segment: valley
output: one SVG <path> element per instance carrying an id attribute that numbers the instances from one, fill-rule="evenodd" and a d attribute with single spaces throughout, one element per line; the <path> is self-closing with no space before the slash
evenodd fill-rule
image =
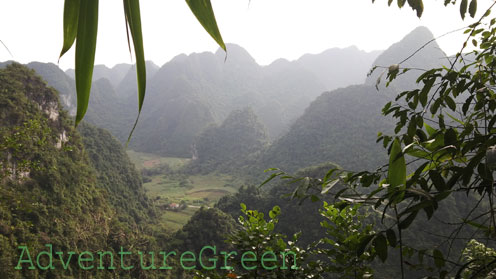
<path id="1" fill-rule="evenodd" d="M 160 155 L 137 152 L 128 149 L 127 153 L 131 160 L 135 165 L 138 171 L 140 171 L 144 181 L 143 185 L 146 194 L 157 208 L 163 209 L 161 219 L 169 230 L 174 233 L 187 223 L 193 214 L 202 206 L 209 207 L 213 207 L 220 198 L 227 195 L 236 193 L 240 182 L 230 175 L 214 173 L 203 175 L 187 175 L 184 169 L 191 159 L 168 157 L 161 157 Z"/>
<path id="2" fill-rule="evenodd" d="M 317 54 L 306 54 L 293 61 L 279 59 L 268 65 L 260 65 L 240 45 L 228 44 L 229 60 L 219 51 L 178 55 L 160 67 L 147 61 L 147 97 L 135 131 L 128 145 L 127 138 L 137 115 L 136 69 L 131 64 L 119 64 L 111 68 L 101 64 L 95 67 L 88 111 L 83 122 L 74 128 L 73 118 L 77 103 L 73 70 L 62 71 L 56 64 L 35 62 L 24 65 L 11 61 L 0 63 L 0 268 L 10 278 L 227 278 L 266 278 L 257 273 L 239 277 L 229 269 L 210 276 L 209 270 L 167 270 L 162 273 L 148 272 L 144 269 L 85 271 L 80 263 L 66 262 L 72 267 L 57 274 L 49 269 L 19 269 L 16 260 L 19 245 L 38 251 L 51 244 L 56 251 L 74 251 L 80 256 L 87 251 L 107 251 L 117 253 L 126 247 L 134 251 L 190 251 L 192 255 L 212 246 L 229 251 L 251 251 L 256 258 L 266 249 L 276 256 L 289 254 L 303 261 L 304 269 L 262 273 L 269 278 L 335 278 L 370 277 L 371 271 L 379 278 L 399 278 L 404 271 L 397 263 L 398 256 L 408 258 L 412 277 L 436 276 L 450 262 L 485 257 L 478 254 L 483 249 L 489 258 L 496 254 L 490 223 L 495 224 L 492 199 L 484 200 L 494 183 L 491 161 L 485 161 L 486 143 L 496 144 L 488 127 L 496 123 L 496 116 L 488 122 L 477 109 L 488 88 L 468 88 L 478 80 L 466 81 L 448 90 L 430 106 L 437 92 L 430 92 L 438 76 L 420 82 L 416 71 L 423 68 L 453 71 L 443 66 L 449 60 L 427 27 L 417 27 L 386 50 L 366 52 L 356 47 L 333 48 Z M 465 66 L 462 73 L 447 81 L 453 83 L 470 75 L 471 68 Z M 144 266 L 142 256 L 129 259 L 128 264 Z M 389 67 L 415 52 L 402 66 L 410 68 Z M 444 112 L 450 109 L 456 113 L 458 119 Z M 477 140 L 467 147 L 462 140 Z M 471 148 L 478 148 L 479 155 L 473 156 Z M 466 222 L 467 213 L 477 218 Z M 471 89 L 477 97 L 466 98 Z M 444 235 L 445 228 L 451 229 L 452 235 Z M 496 111 L 496 103 L 486 107 Z M 99 265 L 113 265 L 111 260 Z M 463 118 L 467 111 L 473 115 Z"/>

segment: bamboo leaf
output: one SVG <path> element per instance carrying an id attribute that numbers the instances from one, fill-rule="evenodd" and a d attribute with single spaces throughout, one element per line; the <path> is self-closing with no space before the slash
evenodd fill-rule
<path id="1" fill-rule="evenodd" d="M 226 47 L 219 30 L 216 21 L 215 16 L 211 4 L 210 0 L 186 0 L 186 1 L 190 8 L 193 13 L 201 24 L 210 35 L 224 51 L 226 51 Z"/>
<path id="2" fill-rule="evenodd" d="M 141 24 L 140 7 L 139 0 L 124 0 L 124 8 L 127 25 L 131 34 L 132 39 L 135 53 L 136 61 L 137 84 L 138 88 L 138 116 L 128 137 L 127 143 L 129 143 L 131 137 L 139 119 L 143 104 L 145 96 L 146 88 L 146 68 L 144 52 L 143 39 L 142 28 Z"/>
<path id="3" fill-rule="evenodd" d="M 98 0 L 86 0 L 81 2 L 79 10 L 75 61 L 75 78 L 77 94 L 77 101 L 76 126 L 81 121 L 85 114 L 88 106 L 89 99 L 92 81 L 92 77 L 94 65 L 98 26 Z"/>
<path id="4" fill-rule="evenodd" d="M 59 59 L 71 48 L 75 41 L 78 30 L 78 23 L 80 4 L 80 0 L 65 0 L 64 5 L 63 33 L 63 46 L 60 54 Z"/>

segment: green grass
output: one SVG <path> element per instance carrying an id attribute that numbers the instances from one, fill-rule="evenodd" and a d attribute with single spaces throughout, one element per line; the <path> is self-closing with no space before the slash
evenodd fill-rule
<path id="1" fill-rule="evenodd" d="M 197 209 L 201 206 L 212 206 L 222 197 L 230 193 L 234 193 L 238 190 L 231 186 L 232 181 L 232 177 L 226 175 L 211 174 L 207 175 L 198 175 L 186 177 L 169 177 L 165 175 L 158 175 L 153 177 L 152 181 L 144 184 L 148 196 L 153 199 L 160 196 L 160 203 L 165 204 L 169 204 L 173 202 L 178 203 L 185 201 L 190 207 L 178 212 L 170 211 L 165 211 L 162 218 L 169 230 L 175 231 L 181 228 L 185 225 Z M 189 187 L 181 187 L 181 181 L 189 180 Z"/>
<path id="2" fill-rule="evenodd" d="M 164 212 L 166 213 L 162 215 L 162 220 L 166 223 L 167 227 L 170 231 L 175 231 L 180 229 L 188 222 L 191 217 L 198 209 L 198 208 L 189 207 L 179 212 L 170 211 Z"/>
<path id="3" fill-rule="evenodd" d="M 169 230 L 175 231 L 181 228 L 185 225 L 194 213 L 201 206 L 212 206 L 222 197 L 226 195 L 238 191 L 233 185 L 234 178 L 228 175 L 218 174 L 198 175 L 188 176 L 178 171 L 191 160 L 184 158 L 162 157 L 158 155 L 127 150 L 127 154 L 138 170 L 146 168 L 149 169 L 165 163 L 177 174 L 158 174 L 151 177 L 151 181 L 143 184 L 149 198 L 154 200 L 158 197 L 157 205 L 185 202 L 189 205 L 186 209 L 177 212 L 165 210 L 161 218 Z"/>
<path id="4" fill-rule="evenodd" d="M 151 182 L 145 183 L 144 186 L 150 198 L 158 197 L 166 198 L 171 202 L 179 202 L 183 200 L 187 201 L 190 204 L 198 200 L 208 199 L 210 205 L 214 203 L 223 196 L 230 193 L 234 193 L 238 190 L 232 186 L 232 177 L 227 175 L 209 174 L 207 175 L 197 175 L 186 177 L 169 177 L 165 175 L 158 175 L 153 177 Z M 188 181 L 188 187 L 181 186 L 181 181 Z"/>
<path id="5" fill-rule="evenodd" d="M 162 157 L 158 155 L 149 153 L 138 152 L 131 150 L 127 150 L 127 153 L 131 160 L 135 165 L 138 170 L 145 168 L 151 168 L 160 164 L 165 163 L 170 166 L 172 170 L 177 170 L 187 164 L 191 159 L 186 158 L 166 157 Z"/>

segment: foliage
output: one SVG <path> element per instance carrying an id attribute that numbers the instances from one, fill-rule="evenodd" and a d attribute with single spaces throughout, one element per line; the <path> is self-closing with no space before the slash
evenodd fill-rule
<path id="1" fill-rule="evenodd" d="M 486 247 L 485 245 L 473 239 L 468 242 L 466 249 L 464 249 L 463 254 L 464 261 L 467 263 L 462 273 L 462 278 L 494 278 L 496 274 L 495 270 L 496 266 L 495 264 L 496 252 L 494 249 Z"/>
<path id="2" fill-rule="evenodd" d="M 124 278 L 166 278 L 169 274 L 143 274 L 141 270 L 126 271 L 95 271 L 90 274 L 77 268 L 77 262 L 70 262 L 70 268 L 62 271 L 59 265 L 56 270 L 28 270 L 26 266 L 21 270 L 15 270 L 19 256 L 19 245 L 27 245 L 31 252 L 38 252 L 45 249 L 45 244 L 52 244 L 55 251 L 75 251 L 77 255 L 83 251 L 95 251 L 104 250 L 116 252 L 121 246 L 144 250 L 157 249 L 157 243 L 164 239 L 163 233 L 153 231 L 154 227 L 149 225 L 153 212 L 149 203 L 143 198 L 141 184 L 120 145 L 107 134 L 90 127 L 81 126 L 90 140 L 86 150 L 80 135 L 72 126 L 66 112 L 61 110 L 56 91 L 47 86 L 33 71 L 15 63 L 0 70 L 0 146 L 9 148 L 2 150 L 0 161 L 5 163 L 9 149 L 18 161 L 29 161 L 22 179 L 3 178 L 0 183 L 0 270 L 5 278 L 80 278 L 86 276 L 97 278 L 119 277 Z M 111 158 L 115 161 L 103 162 L 95 159 L 96 152 Z"/>
<path id="3" fill-rule="evenodd" d="M 83 143 L 91 165 L 96 170 L 97 184 L 100 188 L 105 189 L 110 193 L 119 193 L 119 195 L 109 195 L 107 200 L 114 205 L 116 209 L 119 213 L 121 222 L 126 222 L 130 224 L 137 224 L 150 222 L 156 213 L 151 206 L 146 196 L 138 173 L 120 144 L 109 132 L 92 126 L 84 122 L 78 126 L 78 130 L 82 138 Z M 135 201 L 132 203 L 128 202 L 131 200 Z"/>
<path id="4" fill-rule="evenodd" d="M 371 262 L 377 254 L 383 262 L 387 256 L 387 241 L 385 235 L 378 235 L 373 240 L 374 249 L 372 251 L 360 254 L 361 244 L 366 240 L 374 237 L 376 233 L 372 230 L 373 224 L 363 225 L 364 216 L 359 211 L 359 205 L 351 205 L 344 203 L 337 203 L 334 205 L 324 202 L 323 209 L 319 211 L 325 219 L 320 225 L 326 229 L 326 236 L 319 241 L 326 246 L 319 247 L 317 253 L 327 256 L 324 269 L 338 278 L 366 278 L 372 276 Z"/>
<path id="5" fill-rule="evenodd" d="M 234 232 L 237 227 L 234 219 L 230 216 L 215 208 L 209 208 L 201 207 L 191 218 L 183 228 L 175 233 L 170 244 L 171 248 L 179 249 L 183 251 L 193 251 L 197 253 L 206 245 L 216 246 L 219 251 L 226 251 L 232 249 L 232 246 L 224 241 L 225 237 Z"/>
<path id="6" fill-rule="evenodd" d="M 244 216 L 237 218 L 241 228 L 229 236 L 227 240 L 235 249 L 238 254 L 234 256 L 236 263 L 240 263 L 239 256 L 248 251 L 253 252 L 258 260 L 262 258 L 263 254 L 270 251 L 276 255 L 277 262 L 269 264 L 267 269 L 260 266 L 254 269 L 248 270 L 239 264 L 232 266 L 232 268 L 222 273 L 215 271 L 210 272 L 196 271 L 196 278 L 237 278 L 311 278 L 323 271 L 314 265 L 308 265 L 305 261 L 309 252 L 297 246 L 298 235 L 294 235 L 292 241 L 285 241 L 286 236 L 273 231 L 278 221 L 278 216 L 280 213 L 280 208 L 276 205 L 269 212 L 269 219 L 266 220 L 263 213 L 256 210 L 248 210 L 245 204 L 241 204 L 241 210 Z M 287 256 L 283 256 L 282 252 L 288 253 Z M 281 268 L 284 264 L 285 269 Z"/>
<path id="7" fill-rule="evenodd" d="M 402 8 L 405 4 L 406 3 L 414 10 L 419 18 L 421 17 L 424 9 L 423 1 L 421 0 L 397 0 L 397 4 L 399 8 Z M 477 10 L 477 0 L 472 0 L 470 1 L 470 5 L 468 8 L 468 0 L 460 0 L 460 14 L 463 20 L 465 17 L 466 12 L 467 14 L 467 7 L 469 12 L 469 13 L 472 18 L 474 17 Z M 449 4 L 455 4 L 457 0 L 445 0 L 443 5 L 447 6 Z M 388 0 L 388 5 L 390 6 L 392 4 L 393 0 Z M 373 4 L 376 0 L 372 0 Z"/>
<path id="8" fill-rule="evenodd" d="M 494 181 L 492 175 L 493 151 L 492 147 L 496 144 L 493 127 L 496 122 L 494 94 L 494 49 L 496 19 L 486 20 L 492 7 L 476 22 L 466 30 L 468 37 L 463 49 L 470 40 L 476 49 L 468 55 L 460 53 L 450 60 L 450 66 L 426 70 L 417 80 L 421 88 L 402 92 L 396 98 L 396 102 L 389 102 L 383 109 L 383 114 L 391 116 L 395 121 L 394 136 L 379 134 L 378 140 L 387 148 L 389 155 L 389 163 L 375 171 L 350 172 L 337 169 L 330 170 L 328 175 L 317 185 L 323 189 L 335 180 L 326 179 L 332 174 L 337 176 L 339 180 L 348 185 L 349 189 L 338 194 L 344 199 L 352 202 L 365 204 L 382 212 L 382 223 L 389 228 L 364 241 L 362 252 L 368 251 L 369 243 L 378 238 L 397 239 L 399 245 L 401 276 L 405 274 L 404 266 L 407 262 L 403 256 L 417 254 L 421 264 L 425 255 L 433 260 L 422 269 L 428 271 L 437 270 L 441 279 L 454 271 L 460 272 L 465 268 L 464 264 L 452 259 L 451 250 L 453 243 L 458 240 L 460 230 L 467 225 L 475 228 L 473 235 L 477 237 L 486 237 L 490 243 L 494 243 L 495 224 L 494 219 L 493 193 Z M 457 222 L 456 227 L 442 242 L 428 250 L 416 249 L 414 244 L 404 245 L 403 230 L 419 228 L 411 225 L 420 218 L 418 213 L 424 211 L 428 220 L 443 207 L 441 201 L 451 198 L 460 199 L 456 193 L 463 193 L 468 196 L 465 200 L 476 199 L 476 203 L 466 203 L 471 206 L 463 207 L 463 214 Z M 409 68 L 389 67 L 387 78 L 390 82 L 394 80 L 400 71 L 407 72 Z M 277 172 L 273 176 L 286 176 L 285 172 Z M 407 167 L 412 171 L 408 176 Z"/>
<path id="9" fill-rule="evenodd" d="M 50 136 L 50 129 L 36 120 L 29 120 L 21 126 L 17 126 L 10 128 L 9 131 L 4 127 L 0 128 L 0 135 L 3 135 L 3 139 L 0 143 L 0 152 L 2 160 L 0 163 L 0 181 L 2 181 L 6 178 L 9 177 L 13 179 L 22 179 L 23 174 L 27 174 L 31 170 L 40 170 L 40 162 L 32 150 L 46 150 Z"/>
<path id="10" fill-rule="evenodd" d="M 219 127 L 214 126 L 207 129 L 197 138 L 195 145 L 196 157 L 190 168 L 192 172 L 209 173 L 214 171 L 229 172 L 233 172 L 243 166 L 253 164 L 253 160 L 262 152 L 268 143 L 268 137 L 264 126 L 259 122 L 257 117 L 251 108 L 244 108 L 246 109 L 232 111 L 229 115 Z"/>

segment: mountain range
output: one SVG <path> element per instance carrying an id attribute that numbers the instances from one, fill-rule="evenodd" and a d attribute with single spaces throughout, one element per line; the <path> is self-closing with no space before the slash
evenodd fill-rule
<path id="1" fill-rule="evenodd" d="M 383 147 L 369 143 L 375 141 L 377 132 L 391 130 L 391 123 L 381 115 L 381 107 L 398 92 L 415 86 L 416 70 L 440 66 L 446 56 L 433 39 L 432 33 L 426 27 L 419 27 L 385 51 L 364 52 L 355 47 L 329 49 L 319 54 L 306 54 L 294 61 L 279 59 L 266 66 L 261 66 L 240 46 L 229 44 L 227 61 L 222 51 L 178 55 L 160 68 L 151 62 L 147 62 L 147 94 L 140 119 L 129 146 L 133 150 L 177 157 L 193 157 L 196 146 L 201 146 L 207 129 L 213 125 L 221 125 L 231 112 L 249 107 L 267 133 L 268 142 L 255 163 L 261 168 L 278 166 L 294 171 L 300 168 L 331 161 L 348 168 L 366 167 L 371 169 L 386 160 L 376 156 Z M 124 144 L 137 116 L 136 75 L 134 67 L 127 64 L 119 64 L 111 68 L 101 65 L 96 65 L 89 107 L 85 120 L 97 126 L 107 129 Z M 27 65 L 35 70 L 52 86 L 60 92 L 62 103 L 73 113 L 75 108 L 73 70 L 61 71 L 55 64 L 35 63 Z M 390 65 L 400 62 L 415 52 L 412 57 L 402 63 L 400 67 L 410 67 L 415 69 L 399 76 L 386 90 L 383 71 Z M 384 66 L 367 76 L 372 65 Z M 374 87 L 380 77 L 379 93 Z"/>

